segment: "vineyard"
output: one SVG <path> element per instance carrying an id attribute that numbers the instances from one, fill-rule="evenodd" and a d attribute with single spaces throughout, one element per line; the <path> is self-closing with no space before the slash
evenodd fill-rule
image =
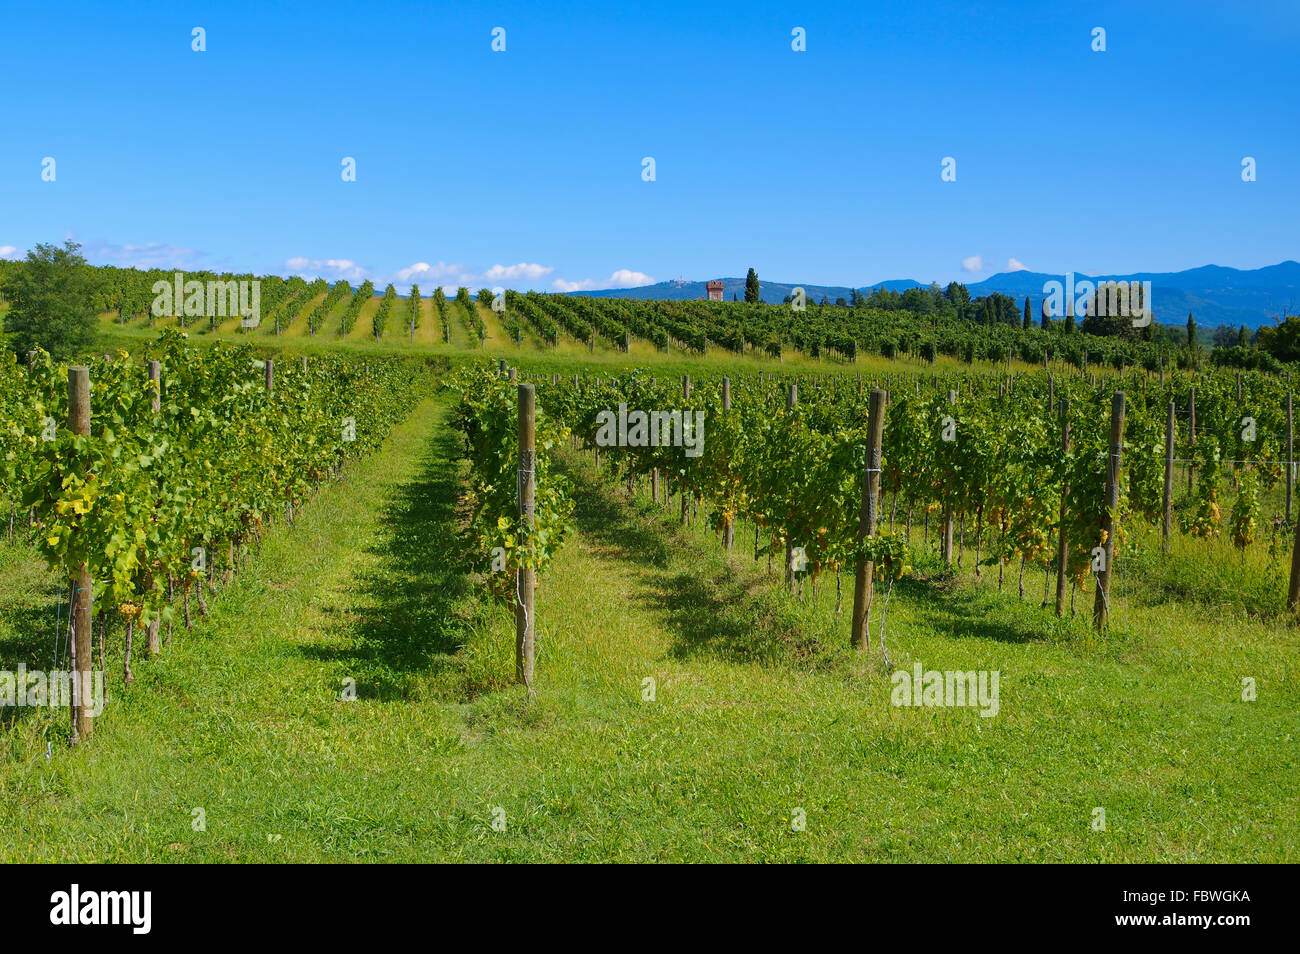
<path id="1" fill-rule="evenodd" d="M 1082 315 L 1079 322 L 1038 315 L 1044 302 L 1026 299 L 1023 314 L 1015 301 L 1000 294 L 971 302 L 961 286 L 902 296 L 884 291 L 847 305 L 643 300 L 507 291 L 498 300 L 491 291 L 460 288 L 449 298 L 441 287 L 430 297 L 415 289 L 398 307 L 396 290 L 390 285 L 379 296 L 369 280 L 355 290 L 347 282 L 261 276 L 260 318 L 248 326 L 233 307 L 212 316 L 206 286 L 253 281 L 257 276 L 187 272 L 182 288 L 193 282 L 193 291 L 168 293 L 172 310 L 156 315 L 154 289 L 176 281 L 173 272 L 95 268 L 95 307 L 105 328 L 132 341 L 142 332 L 170 327 L 217 336 L 338 341 L 404 342 L 423 349 L 475 350 L 491 346 L 565 355 L 596 354 L 636 358 L 731 359 L 743 357 L 779 366 L 790 359 L 849 369 L 863 360 L 905 361 L 925 366 L 943 362 L 967 366 L 1010 363 L 1081 370 L 1193 370 L 1208 363 L 1244 370 L 1281 372 L 1280 363 L 1260 348 L 1219 348 L 1201 356 L 1144 329 Z M 0 262 L 0 280 L 8 263 Z"/>
<path id="2" fill-rule="evenodd" d="M 992 940 L 1171 927 L 1241 938 L 1281 905 L 1268 866 L 1300 863 L 1300 376 L 1300 252 L 1292 69 L 1300 4 L 1258 4 L 1231 18 L 1194 4 L 1064 6 L 909 3 L 896 5 L 571 7 L 256 4 L 171 16 L 156 4 L 6 9 L 6 73 L 26 80 L 7 101 L 0 228 L 0 865 L 16 866 L 3 908 L 13 941 L 71 927 L 87 938 L 245 934 L 276 916 L 293 936 L 337 864 L 1070 864 L 1072 885 L 1028 871 L 959 892 L 902 871 L 879 901 L 900 919 L 974 921 Z M 414 925 L 430 906 L 429 890 L 368 877 L 349 907 Z M 1080 106 L 1120 136 L 1080 135 L 1061 106 Z M 233 149 L 198 145 L 223 116 Z M 241 864 L 240 889 L 203 882 Z M 314 910 L 306 933 L 341 933 Z"/>
<path id="3" fill-rule="evenodd" d="M 67 641 L 70 669 L 83 674 L 93 670 L 92 611 L 98 635 L 99 668 L 104 668 L 106 632 L 123 633 L 124 682 L 131 683 L 133 637 L 138 626 L 150 656 L 170 642 L 178 614 L 192 627 L 192 611 L 207 615 L 206 593 L 231 580 L 271 523 L 292 518 L 318 485 L 337 476 L 347 460 L 375 451 L 421 386 L 400 363 L 372 367 L 335 361 L 276 367 L 271 359 L 256 360 L 249 348 L 194 350 L 173 331 L 141 362 L 123 353 L 81 368 L 63 369 L 38 352 L 26 369 L 9 362 L 0 369 L 0 499 L 8 504 L 8 536 L 13 539 L 16 521 L 27 526 L 48 564 L 71 579 Z M 73 736 L 89 734 L 90 721 L 78 711 Z"/>
<path id="4" fill-rule="evenodd" d="M 1275 591 L 1246 603 L 1248 611 L 1276 618 L 1300 596 L 1285 576 L 1295 530 L 1292 509 L 1295 476 L 1292 395 L 1278 379 L 1260 374 L 1171 375 L 1164 382 L 1140 372 L 1106 378 L 959 374 L 866 382 L 843 375 L 799 380 L 766 375 L 661 382 L 648 370 L 635 370 L 615 379 L 544 374 L 538 382 L 539 405 L 547 416 L 546 447 L 559 447 L 564 433 L 591 451 L 609 476 L 632 491 L 645 481 L 656 504 L 678 493 L 682 523 L 701 513 L 729 550 L 740 519 L 753 527 L 753 558 L 779 556 L 792 590 L 831 572 L 841 593 L 841 572 L 866 562 L 882 580 L 907 573 L 920 524 L 927 546 L 933 536 L 945 571 L 961 567 L 969 556 L 976 576 L 995 571 L 999 590 L 1010 573 L 1023 599 L 1028 575 L 1042 574 L 1044 606 L 1052 592 L 1058 617 L 1079 591 L 1091 589 L 1099 620 L 1104 618 L 1107 571 L 1132 561 L 1144 564 L 1169 548 L 1172 535 L 1206 543 L 1206 560 L 1219 559 L 1213 543 L 1229 541 L 1246 578 L 1261 564 Z M 475 520 L 481 554 L 498 545 L 544 558 L 564 535 L 564 492 L 539 479 L 543 500 L 531 538 L 516 524 L 510 482 L 510 387 L 499 369 L 462 373 L 459 422 L 474 460 L 484 469 Z M 884 387 L 883 441 L 871 452 L 868 391 Z M 697 456 L 683 453 L 682 423 L 695 415 L 708 424 Z M 858 517 L 869 505 L 881 528 L 865 538 Z M 619 436 L 601 440 L 601 418 L 619 416 Z M 868 495 L 864 476 L 873 474 L 879 486 Z M 644 419 L 647 409 L 659 409 L 660 421 Z M 644 418 L 629 428 L 628 409 Z"/>
<path id="5" fill-rule="evenodd" d="M 786 791 L 810 771 L 835 793 L 817 811 L 838 820 L 814 842 L 819 857 L 852 857 L 857 802 L 916 806 L 921 776 L 954 784 L 981 765 L 1052 766 L 1043 784 L 1061 804 L 1033 816 L 1064 848 L 1000 822 L 1004 845 L 980 842 L 983 857 L 1219 857 L 1246 836 L 1210 827 L 1191 838 L 1182 815 L 1140 799 L 1149 832 L 1109 849 L 1073 833 L 1068 813 L 1139 791 L 1120 780 L 1096 795 L 1093 762 L 1119 774 L 1134 749 L 1178 764 L 1180 777 L 1205 799 L 1213 752 L 1272 731 L 1259 786 L 1244 793 L 1233 817 L 1285 812 L 1293 752 L 1278 729 L 1293 697 L 1294 398 L 1284 377 L 1257 371 L 1076 367 L 1054 358 L 1049 370 L 965 368 L 788 371 L 722 363 L 677 375 L 672 364 L 557 366 L 546 355 L 445 364 L 408 357 L 289 356 L 219 339 L 202 347 L 167 329 L 155 345 L 67 367 L 42 354 L 0 364 L 0 500 L 5 506 L 5 592 L 37 635 L 33 640 L 0 611 L 0 648 L 29 667 L 101 675 L 113 704 L 6 720 L 0 782 L 14 806 L 45 803 L 24 767 L 41 753 L 62 773 L 52 742 L 113 751 L 128 733 L 188 733 L 176 723 L 207 725 L 221 695 L 232 692 L 262 727 L 201 732 L 198 765 L 167 770 L 208 802 L 227 802 L 198 771 L 211 760 L 253 759 L 246 812 L 260 813 L 281 775 L 272 758 L 377 805 L 391 797 L 321 767 L 320 750 L 361 746 L 372 763 L 409 765 L 411 745 L 432 746 L 431 777 L 400 782 L 427 832 L 441 798 L 460 808 L 434 839 L 439 856 L 460 851 L 476 812 L 451 766 L 484 766 L 483 799 L 531 817 L 504 850 L 552 858 L 529 839 L 544 836 L 592 858 L 610 854 L 568 828 L 565 790 L 583 791 L 598 816 L 611 791 L 655 790 L 615 827 L 653 816 L 664 830 L 633 837 L 640 850 L 674 858 L 686 825 L 733 830 L 716 816 L 722 795 L 763 835 L 736 856 L 800 857 L 767 816 L 816 797 Z M 345 292 L 304 307 L 319 323 L 478 339 L 492 319 L 517 339 L 630 333 L 583 299 L 507 294 L 506 319 L 467 293 L 377 300 L 364 313 Z M 892 672 L 929 663 L 1005 673 L 1001 717 L 884 708 Z M 782 768 L 747 790 L 773 741 L 798 763 L 802 734 L 787 722 L 793 711 L 823 740 L 807 769 Z M 685 776 L 642 755 L 613 783 L 610 746 L 657 752 L 660 731 L 684 741 Z M 943 856 L 943 838 L 911 825 L 902 841 L 877 844 L 875 857 Z M 1211 716 L 1252 672 L 1268 690 L 1241 724 Z M 160 790 L 149 829 L 208 856 L 202 834 L 164 835 L 174 823 Z M 842 778 L 842 765 L 859 763 L 891 780 L 875 795 Z M 1116 679 L 1153 695 L 1127 717 L 1117 710 Z M 490 756 L 460 737 L 486 724 L 503 733 Z M 1186 758 L 1160 747 L 1171 705 Z M 347 841 L 409 855 L 378 830 Z M 264 850 L 228 831 L 222 842 L 250 859 Z M 537 775 L 526 747 L 542 746 L 557 767 Z M 1121 661 L 1136 655 L 1162 679 L 1131 675 Z M 930 765 L 936 732 L 959 748 Z M 296 856 L 331 857 L 318 834 Z M 270 732 L 266 756 L 249 754 L 248 741 Z M 1262 849 L 1262 857 L 1291 857 L 1287 840 Z M 735 765 L 715 764 L 717 745 L 738 752 Z M 947 824 L 979 840 L 951 805 Z M 1068 725 L 1072 742 L 1058 743 L 1046 724 Z M 685 811 L 665 828 L 664 797 Z M 577 302 L 586 325 L 552 305 Z M 1117 720 L 1127 726 L 1112 740 L 1096 733 Z M 748 713 L 743 726 L 724 716 L 732 705 Z M 302 685 L 314 703 L 289 703 Z"/>

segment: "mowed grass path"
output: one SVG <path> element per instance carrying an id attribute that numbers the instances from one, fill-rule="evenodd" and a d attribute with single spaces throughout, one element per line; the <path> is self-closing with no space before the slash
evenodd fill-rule
<path id="1" fill-rule="evenodd" d="M 675 513 L 601 484 L 586 455 L 568 455 L 564 465 L 577 484 L 577 529 L 539 590 L 538 697 L 513 687 L 513 625 L 508 608 L 484 602 L 461 573 L 452 532 L 463 486 L 443 403 L 425 401 L 385 448 L 322 492 L 293 527 L 279 526 L 193 634 L 179 630 L 162 658 L 134 665 L 138 681 L 124 694 L 114 672 L 113 699 L 92 744 L 45 759 L 34 719 L 15 727 L 13 750 L 0 763 L 0 861 L 656 860 L 1296 860 L 1300 777 L 1294 630 L 1193 616 L 1195 609 L 1117 609 L 1124 626 L 1100 642 L 1007 594 L 911 581 L 891 594 L 886 637 L 894 666 L 1001 670 L 1000 711 L 893 707 L 876 636 L 869 658 L 847 650 L 847 616 L 833 615 L 833 579 L 792 603 L 748 555 L 745 527 L 727 558 L 706 530 L 679 526 Z M 1241 701 L 1241 675 L 1257 675 L 1259 700 Z M 31 595 L 31 567 L 10 574 Z M 357 702 L 339 698 L 348 678 L 356 681 Z M 1106 809 L 1106 831 L 1091 829 L 1097 807 Z"/>

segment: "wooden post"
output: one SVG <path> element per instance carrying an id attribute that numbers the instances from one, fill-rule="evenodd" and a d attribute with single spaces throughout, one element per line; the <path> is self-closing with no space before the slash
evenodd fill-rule
<path id="1" fill-rule="evenodd" d="M 519 456 L 518 485 L 518 514 L 530 540 L 534 521 L 535 483 L 535 389 L 533 384 L 518 384 L 518 434 Z M 516 617 L 516 680 L 532 691 L 534 666 L 535 613 L 534 582 L 535 571 L 530 567 L 517 570 L 515 605 Z"/>
<path id="2" fill-rule="evenodd" d="M 1291 551 L 1291 585 L 1287 587 L 1287 609 L 1300 615 L 1300 520 L 1296 520 L 1296 542 Z"/>
<path id="3" fill-rule="evenodd" d="M 1057 560 L 1057 582 L 1055 598 L 1055 612 L 1058 618 L 1063 615 L 1065 600 L 1066 582 L 1068 570 L 1068 535 L 1066 531 L 1066 520 L 1068 513 L 1069 486 L 1067 480 L 1062 486 L 1059 516 Z M 1062 400 L 1061 405 L 1062 431 L 1061 442 L 1062 458 L 1068 461 L 1070 442 L 1069 405 L 1067 400 Z"/>
<path id="4" fill-rule="evenodd" d="M 1170 400 L 1168 410 L 1166 440 L 1166 454 L 1162 514 L 1162 546 L 1167 551 L 1170 541 L 1172 518 L 1172 489 L 1176 431 L 1175 403 Z"/>
<path id="5" fill-rule="evenodd" d="M 274 361 L 268 358 L 265 363 L 265 389 L 267 394 L 273 393 L 274 379 Z"/>
<path id="6" fill-rule="evenodd" d="M 794 594 L 796 587 L 796 580 L 793 565 L 794 545 L 787 530 L 785 550 L 786 579 L 790 592 Z M 788 386 L 787 403 L 787 411 L 793 410 L 798 402 L 798 383 L 792 383 Z"/>
<path id="7" fill-rule="evenodd" d="M 71 576 L 73 592 L 71 611 L 72 638 L 71 643 L 72 692 L 71 713 L 72 724 L 71 745 L 90 738 L 93 730 L 92 637 L 92 581 L 88 565 L 84 562 L 73 570 Z M 91 418 L 88 368 L 84 366 L 71 366 L 68 371 L 69 427 L 73 434 L 89 436 Z"/>
<path id="8" fill-rule="evenodd" d="M 161 366 L 159 361 L 154 360 L 149 363 L 149 379 L 151 383 L 151 400 L 152 410 L 157 414 L 160 410 L 160 380 Z M 150 656 L 156 656 L 161 652 L 160 633 L 160 620 L 156 615 L 151 621 L 146 630 L 147 649 Z"/>
<path id="9" fill-rule="evenodd" d="M 953 541 L 954 519 L 952 504 L 953 490 L 950 486 L 944 495 L 942 521 L 941 540 L 941 557 L 947 569 L 951 571 L 953 564 Z M 955 390 L 949 390 L 948 398 L 950 403 L 956 404 L 956 394 Z M 948 475 L 951 480 L 951 472 Z"/>
<path id="10" fill-rule="evenodd" d="M 513 382 L 517 382 L 517 368 L 510 368 L 508 372 L 508 380 L 513 383 Z"/>
<path id="11" fill-rule="evenodd" d="M 1288 610 L 1300 616 L 1300 521 L 1297 521 L 1290 576 L 1287 602 Z"/>
<path id="12" fill-rule="evenodd" d="M 301 360 L 302 362 L 302 369 L 305 374 L 308 370 L 308 359 L 306 355 L 303 355 Z"/>
<path id="13" fill-rule="evenodd" d="M 149 364 L 149 381 L 151 382 L 152 400 L 152 410 L 156 413 L 160 411 L 160 377 L 161 367 L 160 362 L 156 360 L 152 360 Z"/>
<path id="14" fill-rule="evenodd" d="M 688 521 L 689 515 L 689 509 L 688 492 L 686 482 L 683 480 L 680 492 L 680 523 L 685 526 Z M 682 385 L 683 401 L 690 400 L 691 384 L 689 375 L 684 375 L 682 379 Z"/>
<path id="15" fill-rule="evenodd" d="M 885 397 L 883 389 L 873 388 L 869 400 L 868 441 L 864 473 L 858 537 L 859 543 L 875 535 L 877 522 L 877 502 L 880 484 L 881 447 L 883 435 Z M 851 639 L 851 645 L 860 652 L 869 649 L 869 619 L 873 593 L 874 563 L 859 556 L 856 567 Z"/>
<path id="16" fill-rule="evenodd" d="M 1287 393 L 1287 432 L 1286 455 L 1286 489 L 1285 493 L 1286 505 L 1286 519 L 1290 522 L 1292 511 L 1292 503 L 1294 476 L 1294 440 L 1293 417 L 1293 396 L 1291 391 Z"/>
<path id="17" fill-rule="evenodd" d="M 1126 405 L 1125 392 L 1115 392 L 1113 398 L 1107 469 L 1106 509 L 1103 514 L 1101 525 L 1105 538 L 1103 543 L 1104 557 L 1103 569 L 1097 574 L 1096 594 L 1094 604 L 1094 623 L 1099 632 L 1108 624 L 1108 598 L 1114 569 L 1115 535 L 1118 525 L 1122 442 Z"/>
<path id="18" fill-rule="evenodd" d="M 735 513 L 725 515 L 723 530 L 723 545 L 725 551 L 731 551 L 734 545 Z M 729 412 L 731 408 L 731 392 L 729 376 L 724 376 L 722 382 L 722 408 L 724 413 Z"/>

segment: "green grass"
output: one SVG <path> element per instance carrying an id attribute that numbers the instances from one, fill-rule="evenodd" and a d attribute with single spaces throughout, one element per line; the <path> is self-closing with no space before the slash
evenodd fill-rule
<path id="1" fill-rule="evenodd" d="M 753 529 L 741 525 L 729 557 L 704 527 L 604 482 L 585 455 L 567 454 L 563 466 L 577 483 L 577 529 L 540 587 L 536 698 L 513 686 L 513 619 L 463 573 L 454 534 L 463 484 L 444 405 L 430 400 L 394 432 L 386 448 L 319 493 L 294 526 L 278 526 L 193 632 L 178 631 L 161 658 L 134 664 L 137 681 L 123 693 L 111 651 L 111 702 L 90 744 L 66 750 L 66 713 L 23 713 L 0 737 L 0 861 L 694 860 L 1059 861 L 1296 861 L 1300 854 L 1296 630 L 1227 609 L 1118 599 L 1108 636 L 1091 635 L 1083 596 L 1078 619 L 1059 621 L 1038 606 L 1041 575 L 1016 599 L 1014 574 L 1005 589 L 939 573 L 918 536 L 920 578 L 896 586 L 888 602 L 886 641 L 894 667 L 1001 671 L 999 715 L 982 719 L 974 708 L 894 708 L 874 626 L 870 655 L 847 649 L 851 580 L 845 577 L 845 613 L 835 616 L 833 578 L 793 599 L 749 554 Z M 49 660 L 55 585 L 22 545 L 0 547 L 0 659 Z M 1259 699 L 1241 701 L 1242 676 L 1257 678 Z M 356 679 L 358 701 L 339 699 L 346 678 Z M 1106 808 L 1106 831 L 1090 829 L 1095 807 Z M 791 830 L 794 809 L 806 812 L 807 831 Z M 204 809 L 207 831 L 192 830 L 193 809 Z M 642 700 L 644 679 L 655 679 L 655 701 Z M 505 831 L 492 830 L 493 809 L 504 809 Z"/>

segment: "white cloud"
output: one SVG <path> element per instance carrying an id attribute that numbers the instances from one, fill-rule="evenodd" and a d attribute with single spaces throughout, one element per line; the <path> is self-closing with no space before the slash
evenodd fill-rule
<path id="1" fill-rule="evenodd" d="M 1008 271 L 1013 271 L 1028 270 L 1028 267 L 1023 263 L 1014 257 L 1008 259 L 1007 267 Z"/>
<path id="2" fill-rule="evenodd" d="M 464 265 L 439 262 L 435 266 L 425 262 L 419 262 L 395 272 L 395 278 L 402 282 L 420 281 L 433 282 L 446 286 L 451 285 L 469 287 L 473 284 L 474 273 Z"/>
<path id="3" fill-rule="evenodd" d="M 635 287 L 654 283 L 654 279 L 647 274 L 626 269 L 619 269 L 612 273 L 610 280 L 613 287 Z"/>
<path id="4" fill-rule="evenodd" d="M 0 246 L 0 259 L 20 258 L 19 251 L 15 246 L 8 245 Z"/>
<path id="5" fill-rule="evenodd" d="M 578 281 L 568 281 L 561 279 L 557 279 L 551 284 L 555 291 L 566 292 L 600 289 L 637 287 L 655 283 L 654 279 L 647 274 L 627 269 L 618 269 L 606 280 L 585 279 Z"/>
<path id="6" fill-rule="evenodd" d="M 555 271 L 553 267 L 532 263 L 520 263 L 513 265 L 495 264 L 483 271 L 479 272 L 463 264 L 439 262 L 435 264 L 418 262 L 396 271 L 394 278 L 396 282 L 408 284 L 424 282 L 426 286 L 441 285 L 448 294 L 454 293 L 460 286 L 472 289 L 495 286 L 528 287 Z"/>
<path id="7" fill-rule="evenodd" d="M 509 266 L 494 265 L 484 273 L 483 278 L 489 282 L 516 281 L 522 279 L 534 282 L 548 275 L 554 271 L 553 267 L 545 266 L 538 264 L 521 263 Z"/>
<path id="8" fill-rule="evenodd" d="M 292 273 L 305 278 L 314 278 L 318 277 L 337 280 L 362 281 L 369 275 L 368 271 L 349 259 L 330 259 L 324 260 L 312 259 L 302 256 L 294 256 L 285 261 L 284 267 Z"/>
<path id="9" fill-rule="evenodd" d="M 978 255 L 974 255 L 963 259 L 961 263 L 962 269 L 967 272 L 977 272 L 983 270 L 983 263 L 982 256 Z"/>

